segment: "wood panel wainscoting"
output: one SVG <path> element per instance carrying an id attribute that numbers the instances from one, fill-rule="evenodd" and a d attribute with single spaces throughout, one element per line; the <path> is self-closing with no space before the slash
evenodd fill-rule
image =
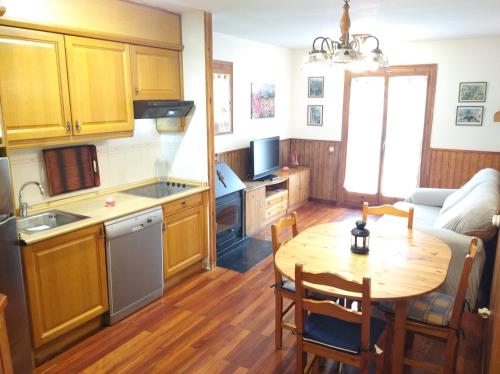
<path id="1" fill-rule="evenodd" d="M 441 188 L 459 188 L 464 184 L 479 170 L 485 168 L 493 168 L 500 171 L 500 152 L 489 152 L 447 149 L 443 149 L 431 148 L 429 171 L 429 183 L 428 187 Z"/>
<path id="2" fill-rule="evenodd" d="M 297 153 L 300 165 L 310 167 L 310 197 L 314 199 L 335 202 L 337 199 L 337 177 L 339 168 L 340 150 L 340 142 L 336 141 L 313 140 L 301 139 L 285 139 L 280 141 L 280 166 L 284 166 L 288 165 L 290 152 L 293 150 Z M 216 162 L 225 162 L 242 180 L 247 179 L 250 153 L 248 148 L 242 148 L 216 154 Z M 328 151 L 330 147 L 333 147 L 333 152 Z"/>
<path id="3" fill-rule="evenodd" d="M 290 152 L 293 151 L 297 152 L 299 162 L 301 166 L 306 166 L 310 168 L 310 198 L 324 201 L 333 202 L 337 202 L 337 194 L 340 154 L 340 142 L 336 141 L 313 140 L 299 139 L 291 139 L 290 143 Z"/>
<path id="4" fill-rule="evenodd" d="M 340 159 L 341 141 L 335 141 L 300 139 L 293 138 L 280 141 L 280 154 L 281 166 L 287 165 L 291 151 L 296 151 L 301 166 L 306 166 L 310 168 L 310 198 L 327 202 L 338 202 L 338 189 L 342 182 L 339 179 L 341 166 Z M 459 188 L 469 180 L 478 170 L 490 167 L 500 171 L 500 152 L 489 152 L 431 148 L 430 153 L 427 173 L 423 170 L 429 177 L 428 183 L 421 187 L 446 188 Z M 243 148 L 216 154 L 216 161 L 227 163 L 241 179 L 246 179 L 248 174 L 249 156 L 249 148 Z M 330 147 L 333 147 L 333 152 L 330 152 Z"/>
<path id="5" fill-rule="evenodd" d="M 247 148 L 242 148 L 223 152 L 215 154 L 215 162 L 224 162 L 237 174 L 240 179 L 244 180 L 248 179 L 249 172 L 250 154 L 250 147 L 245 147 Z M 286 166 L 288 163 L 290 151 L 290 145 L 291 139 L 284 139 L 280 141 L 280 166 Z"/>

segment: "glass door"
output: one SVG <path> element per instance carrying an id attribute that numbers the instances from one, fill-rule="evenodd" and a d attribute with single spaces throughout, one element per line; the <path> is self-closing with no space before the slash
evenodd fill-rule
<path id="1" fill-rule="evenodd" d="M 435 83 L 435 65 L 427 65 L 415 67 L 396 67 L 383 71 L 358 74 L 346 73 L 345 107 L 349 110 L 344 112 L 342 151 L 343 168 L 341 174 L 340 202 L 348 205 L 359 206 L 365 201 L 373 205 L 389 203 L 404 199 L 419 185 L 425 184 L 426 176 L 425 169 L 430 143 L 430 133 Z"/>

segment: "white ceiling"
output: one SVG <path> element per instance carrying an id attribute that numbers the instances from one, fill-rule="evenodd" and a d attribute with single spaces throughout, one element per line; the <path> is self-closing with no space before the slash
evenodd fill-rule
<path id="1" fill-rule="evenodd" d="M 214 31 L 290 48 L 298 48 L 309 47 L 314 37 L 321 35 L 337 39 L 340 33 L 339 24 L 343 0 L 183 0 L 133 0 L 137 2 L 178 12 L 200 9 L 213 12 Z M 500 0 L 351 0 L 350 6 L 351 26 L 351 33 L 369 33 L 379 36 L 381 40 L 391 42 L 395 41 L 422 40 L 500 35 Z"/>

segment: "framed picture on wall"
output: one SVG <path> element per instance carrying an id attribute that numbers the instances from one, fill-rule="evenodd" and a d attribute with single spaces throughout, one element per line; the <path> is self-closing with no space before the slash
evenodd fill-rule
<path id="1" fill-rule="evenodd" d="M 481 126 L 483 121 L 483 116 L 484 106 L 457 106 L 456 125 L 463 126 Z"/>
<path id="2" fill-rule="evenodd" d="M 275 116 L 275 84 L 263 84 L 251 83 L 251 119 L 274 118 Z"/>
<path id="3" fill-rule="evenodd" d="M 324 96 L 324 77 L 309 77 L 308 80 L 308 97 L 311 98 L 323 98 Z"/>
<path id="4" fill-rule="evenodd" d="M 323 124 L 323 105 L 308 105 L 307 110 L 307 125 L 312 126 L 322 126 Z"/>
<path id="5" fill-rule="evenodd" d="M 485 102 L 486 96 L 487 82 L 461 82 L 459 88 L 459 102 Z"/>

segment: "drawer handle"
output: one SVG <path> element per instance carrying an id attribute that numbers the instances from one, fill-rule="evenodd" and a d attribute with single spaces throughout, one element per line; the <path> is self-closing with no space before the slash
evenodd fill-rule
<path id="1" fill-rule="evenodd" d="M 187 202 L 186 204 L 186 201 L 182 201 L 181 204 L 182 206 L 186 206 Z"/>

